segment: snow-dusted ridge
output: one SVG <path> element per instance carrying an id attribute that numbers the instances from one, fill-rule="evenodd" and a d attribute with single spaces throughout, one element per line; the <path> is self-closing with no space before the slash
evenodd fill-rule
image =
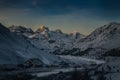
<path id="1" fill-rule="evenodd" d="M 67 50 L 71 50 L 75 48 L 81 49 L 80 50 L 80 51 L 84 51 L 87 50 L 90 54 L 95 55 L 97 54 L 95 53 L 100 53 L 102 50 L 102 53 L 109 50 L 113 49 L 120 48 L 120 42 L 119 44 L 120 38 L 120 23 L 112 22 L 110 23 L 98 28 L 90 34 L 91 35 L 85 36 L 83 35 L 78 32 L 70 33 L 72 34 L 67 34 L 63 33 L 60 29 L 58 29 L 54 31 L 49 30 L 49 28 L 45 26 L 40 26 L 33 34 L 29 34 L 29 32 L 22 31 L 24 32 L 20 34 L 26 35 L 27 35 L 27 36 L 32 44 L 40 49 L 50 52 L 59 51 L 60 53 L 64 53 L 66 49 Z M 77 52 L 77 54 L 80 54 L 79 50 L 74 53 L 72 54 L 76 54 L 76 53 Z M 19 26 L 18 29 L 14 30 L 14 28 L 11 30 L 17 31 L 15 30 L 19 30 Z M 29 30 L 30 29 L 26 30 L 29 31 Z M 90 53 L 89 51 L 90 49 Z M 70 52 L 69 54 L 71 54 Z M 96 54 L 93 54 L 94 53 Z"/>
<path id="2" fill-rule="evenodd" d="M 89 52 L 89 54 L 96 55 L 98 52 L 98 54 L 103 53 L 106 51 L 113 49 L 119 49 L 120 47 L 120 41 L 119 43 L 120 39 L 120 23 L 113 22 L 108 24 L 107 24 L 99 28 L 98 28 L 89 35 L 86 37 L 82 39 L 81 39 L 77 42 L 75 43 L 79 45 L 76 45 L 76 48 L 80 48 L 81 51 L 85 51 L 86 50 L 91 49 Z"/>

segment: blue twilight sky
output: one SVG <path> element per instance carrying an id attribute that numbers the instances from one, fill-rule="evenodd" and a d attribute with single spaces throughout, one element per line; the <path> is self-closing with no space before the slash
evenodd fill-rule
<path id="1" fill-rule="evenodd" d="M 120 22 L 120 0 L 0 0 L 0 22 L 7 26 L 13 25 L 23 25 L 23 26 L 31 28 L 35 30 L 40 26 L 38 25 L 43 25 L 47 26 L 51 29 L 53 30 L 56 29 L 60 29 L 64 32 L 68 33 L 76 31 L 80 32 L 86 35 L 87 35 L 93 31 L 95 29 L 101 26 L 110 22 Z"/>

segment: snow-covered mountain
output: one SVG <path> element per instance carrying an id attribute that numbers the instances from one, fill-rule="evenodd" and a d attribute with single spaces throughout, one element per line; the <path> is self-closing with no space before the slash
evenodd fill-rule
<path id="1" fill-rule="evenodd" d="M 60 50 L 60 52 L 64 51 L 65 50 L 72 49 L 74 46 L 74 42 L 84 37 L 85 36 L 77 32 L 75 33 L 68 34 L 64 33 L 59 29 L 52 31 L 48 29 L 50 28 L 43 26 L 41 26 L 36 32 L 34 35 L 35 36 L 31 38 L 33 38 L 32 41 L 33 40 L 32 42 L 34 42 L 38 44 L 36 45 L 41 44 L 48 47 L 47 49 L 48 49 L 52 52 L 56 50 Z M 36 39 L 37 37 L 37 40 L 34 40 L 33 39 L 35 38 Z"/>
<path id="2" fill-rule="evenodd" d="M 86 37 L 78 32 L 76 32 L 69 34 L 64 33 L 59 29 L 53 31 L 49 29 L 49 28 L 42 25 L 43 26 L 41 26 L 34 32 L 30 29 L 29 28 L 25 28 L 20 26 L 15 26 L 9 27 L 10 31 L 15 32 L 18 34 L 27 36 L 31 43 L 35 46 L 40 49 L 45 50 L 49 52 L 54 52 L 54 51 L 59 49 L 60 51 L 69 50 L 67 49 L 72 49 L 74 46 L 74 42 L 75 42 L 84 37 Z M 42 48 L 41 46 L 42 44 Z"/>
<path id="3" fill-rule="evenodd" d="M 120 39 L 120 23 L 113 22 L 111 23 L 110 23 L 99 28 L 92 32 L 91 34 L 84 38 L 79 40 L 80 41 L 75 43 L 79 44 L 75 46 L 78 48 L 80 48 L 81 51 L 86 52 L 90 54 L 97 55 L 95 54 L 99 55 L 96 53 L 103 53 L 112 49 L 120 49 L 120 41 L 119 43 Z"/>
<path id="4" fill-rule="evenodd" d="M 32 34 L 28 35 L 27 34 L 28 39 L 32 44 L 33 45 L 38 48 L 42 50 L 50 52 L 54 52 L 56 54 L 67 54 L 78 55 L 82 55 L 88 53 L 92 55 L 98 55 L 98 52 L 100 56 L 101 54 L 107 52 L 105 51 L 109 51 L 113 49 L 120 49 L 120 42 L 119 44 L 120 38 L 120 23 L 112 22 L 110 23 L 105 25 L 99 28 L 98 28 L 89 35 L 87 36 L 86 37 L 78 32 L 76 32 L 69 34 L 64 33 L 59 29 L 52 31 L 47 27 L 43 26 L 40 26 L 34 33 L 33 31 L 26 28 L 26 31 L 24 30 L 23 29 L 21 34 L 23 34 L 24 35 L 32 32 Z M 11 30 L 13 32 L 20 32 L 21 28 L 20 30 L 19 27 L 14 27 L 17 29 L 15 29 L 11 27 L 10 31 Z"/>
<path id="5" fill-rule="evenodd" d="M 55 48 L 62 48 L 63 49 L 63 48 L 71 48 L 73 44 L 72 42 L 73 42 L 73 37 L 67 34 L 63 33 L 61 30 L 55 30 L 55 31 L 51 31 L 48 29 L 46 27 L 44 31 L 42 31 L 41 33 L 38 33 L 38 35 L 34 37 L 40 36 L 40 35 L 43 36 L 44 40 L 43 39 L 41 39 L 41 37 L 39 37 L 39 41 L 44 43 L 44 45 L 49 46 L 49 48 L 52 50 L 52 49 L 55 49 Z M 44 42 L 45 42 L 45 43 Z"/>
<path id="6" fill-rule="evenodd" d="M 60 30 L 59 29 L 54 31 L 49 30 L 49 28 L 44 26 L 41 26 L 37 31 L 32 33 L 33 34 L 27 35 L 25 35 L 29 33 L 29 31 L 25 31 L 23 29 L 21 33 L 18 28 L 17 30 L 13 29 L 13 31 L 6 28 L 2 25 L 0 23 L 0 64 L 15 64 L 22 63 L 26 61 L 30 62 L 32 61 L 36 63 L 37 62 L 41 64 L 42 63 L 52 65 L 56 63 L 62 62 L 61 59 L 68 62 L 72 66 L 78 66 L 78 65 L 85 68 L 85 75 L 87 70 L 88 72 L 89 70 L 89 74 L 93 80 L 101 79 L 114 80 L 119 80 L 120 76 L 119 77 L 120 73 L 120 47 L 120 23 L 112 22 L 101 27 L 96 29 L 96 30 L 86 37 L 81 34 L 77 32 L 70 34 L 66 34 L 64 33 Z M 64 55 L 59 57 L 46 53 L 53 50 L 54 52 L 54 50 L 58 52 L 56 52 L 57 55 L 60 51 L 60 54 L 64 54 Z M 105 61 L 101 61 L 92 59 L 87 59 L 84 57 L 94 58 L 98 58 L 103 60 Z M 79 56 L 69 56 L 71 55 L 85 55 L 81 57 Z M 69 54 L 66 57 L 65 54 Z M 42 74 L 45 74 L 41 72 L 39 72 Z M 84 74 L 83 77 L 85 77 Z M 95 64 L 97 63 L 98 65 Z M 90 71 L 89 69 L 90 67 Z"/>
<path id="7" fill-rule="evenodd" d="M 11 32 L 10 31 L 10 30 L 6 28 L 1 24 L 0 25 L 0 64 L 19 64 L 23 63 L 28 60 L 31 59 L 38 59 L 44 64 L 51 65 L 56 63 L 57 65 L 60 61 L 61 62 L 60 58 L 59 58 L 56 56 L 49 54 L 46 52 L 39 49 L 33 45 L 31 43 L 25 36 L 16 34 Z M 40 44 L 39 46 L 41 46 Z M 20 29 L 21 31 L 21 28 Z"/>

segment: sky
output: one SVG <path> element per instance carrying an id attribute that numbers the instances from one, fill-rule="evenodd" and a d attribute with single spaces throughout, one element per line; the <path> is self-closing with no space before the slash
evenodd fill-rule
<path id="1" fill-rule="evenodd" d="M 86 35 L 90 34 L 92 31 L 101 26 L 105 24 L 107 24 L 111 22 L 120 22 L 120 0 L 0 0 L 0 22 L 8 27 L 12 25 L 21 25 L 26 27 L 31 28 L 34 30 L 36 30 L 40 25 L 44 25 L 50 28 L 51 30 L 60 29 L 64 32 L 66 33 L 70 33 L 76 31 Z"/>

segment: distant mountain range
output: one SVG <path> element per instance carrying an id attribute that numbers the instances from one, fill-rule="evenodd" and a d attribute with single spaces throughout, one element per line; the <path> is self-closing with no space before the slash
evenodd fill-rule
<path id="1" fill-rule="evenodd" d="M 99 57 L 112 55 L 116 56 L 117 54 L 119 57 L 120 45 L 120 23 L 113 22 L 108 24 L 107 24 L 97 29 L 87 36 L 85 36 L 78 32 L 73 33 L 69 34 L 64 33 L 59 29 L 53 31 L 49 30 L 49 28 L 44 26 L 40 26 L 35 32 L 31 29 L 20 26 L 11 26 L 8 28 L 4 27 L 1 23 L 0 26 L 0 64 L 18 64 L 23 63 L 28 60 L 33 59 L 39 59 L 42 63 L 43 64 L 51 65 L 55 63 L 53 62 L 61 62 L 61 60 L 56 56 L 52 54 L 67 55 L 75 55 L 82 56 L 80 55 L 87 56 L 99 56 Z"/>
<path id="2" fill-rule="evenodd" d="M 76 32 L 69 34 L 64 33 L 59 29 L 53 31 L 49 30 L 49 28 L 44 26 L 40 26 L 34 33 L 31 29 L 19 26 L 12 26 L 8 28 L 11 30 L 9 31 L 13 32 L 17 33 L 17 34 L 26 36 L 30 40 L 33 45 L 41 49 L 47 50 L 48 52 L 52 52 L 58 49 L 61 49 L 59 50 L 63 51 L 67 49 L 72 49 L 74 46 L 74 42 L 75 42 L 81 39 L 82 38 L 86 37 L 78 32 Z M 45 47 L 41 47 L 41 45 L 43 46 Z"/>
<path id="3" fill-rule="evenodd" d="M 99 56 L 110 50 L 114 49 L 118 49 L 119 51 L 120 45 L 120 23 L 112 22 L 110 23 L 98 28 L 89 35 L 88 36 L 84 36 L 84 35 L 77 32 L 69 34 L 64 33 L 59 29 L 58 29 L 54 31 L 50 31 L 48 27 L 42 26 L 39 27 L 37 31 L 33 32 L 31 29 L 25 28 L 14 26 L 12 29 L 12 27 L 8 28 L 13 32 L 15 32 L 23 35 L 27 35 L 27 36 L 30 40 L 32 44 L 41 49 L 43 49 L 51 53 L 58 54 L 62 54 L 62 55 L 66 54 L 75 55 L 85 55 L 83 54 L 90 55 Z M 45 47 L 41 47 L 41 45 L 43 46 Z"/>

